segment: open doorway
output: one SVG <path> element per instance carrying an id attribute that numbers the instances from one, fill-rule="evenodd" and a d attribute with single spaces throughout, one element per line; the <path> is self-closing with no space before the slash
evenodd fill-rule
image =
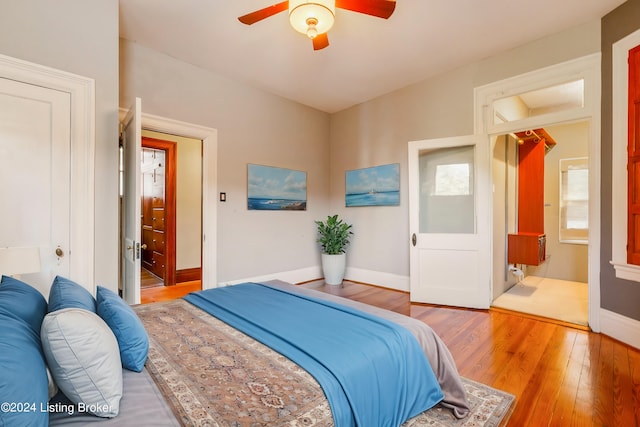
<path id="1" fill-rule="evenodd" d="M 600 305 L 600 159 L 600 60 L 599 53 L 579 58 L 476 88 L 475 93 L 476 133 L 487 135 L 492 150 L 503 136 L 529 130 L 546 129 L 559 124 L 587 123 L 587 135 L 583 140 L 588 149 L 587 159 L 588 169 L 588 241 L 582 249 L 587 251 L 588 327 L 599 333 Z M 509 223 L 514 230 L 516 218 L 508 217 L 517 211 L 514 206 L 508 206 L 503 199 L 502 203 L 493 201 L 492 276 L 491 280 L 492 292 L 494 299 L 517 280 L 509 275 L 508 246 Z M 495 169 L 498 165 L 493 155 L 494 170 L 492 176 L 494 187 L 494 199 L 498 192 L 505 192 L 506 178 L 499 179 Z M 553 264 L 558 264 L 561 258 L 555 249 L 548 264 L 549 271 Z M 532 239 L 531 246 L 535 254 L 538 248 L 536 239 Z M 543 274 L 546 267 L 543 262 L 537 273 Z M 514 165 L 507 173 L 516 174 L 517 170 Z M 515 165 L 515 157 L 511 157 L 511 163 Z M 542 209 L 546 209 L 544 198 Z"/>
<path id="2" fill-rule="evenodd" d="M 526 313 L 584 327 L 588 327 L 588 300 L 589 256 L 588 252 L 589 204 L 589 155 L 590 121 L 576 121 L 501 135 L 495 138 L 493 157 L 493 178 L 496 188 L 494 196 L 494 279 L 492 307 Z M 527 145 L 541 149 L 539 163 L 532 171 L 527 162 L 531 152 Z M 534 239 L 532 251 L 517 238 Z"/>
<path id="3" fill-rule="evenodd" d="M 141 290 L 143 297 L 146 292 L 158 292 L 158 287 L 197 282 L 201 284 L 202 276 L 202 141 L 197 139 L 183 137 L 147 130 L 142 130 L 142 237 Z"/>

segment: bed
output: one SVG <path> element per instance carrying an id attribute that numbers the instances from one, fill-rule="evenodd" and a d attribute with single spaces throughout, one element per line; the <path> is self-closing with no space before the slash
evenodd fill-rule
<path id="1" fill-rule="evenodd" d="M 336 410 L 336 401 L 327 390 L 328 386 L 317 379 L 316 368 L 303 369 L 296 361 L 297 355 L 285 357 L 260 341 L 252 336 L 256 332 L 234 324 L 222 314 L 210 315 L 206 310 L 210 301 L 224 301 L 222 294 L 209 290 L 190 295 L 183 299 L 122 309 L 134 312 L 147 339 L 146 344 L 135 342 L 132 363 L 138 371 L 113 366 L 109 368 L 113 372 L 118 368 L 121 381 L 117 415 L 83 413 L 63 393 L 55 393 L 46 404 L 47 423 L 52 426 L 83 425 L 99 422 L 103 425 L 146 425 L 163 426 L 196 425 L 301 425 L 334 426 L 334 416 L 341 421 L 337 425 L 370 425 L 369 421 L 383 416 L 366 408 L 356 415 L 337 415 L 342 409 Z M 436 334 L 422 322 L 390 311 L 278 281 L 265 283 L 236 285 L 230 288 L 250 293 L 238 296 L 251 307 L 257 306 L 247 302 L 256 291 L 265 293 L 267 301 L 273 301 L 272 292 L 283 295 L 283 307 L 274 306 L 266 318 L 277 318 L 274 324 L 284 322 L 288 329 L 296 322 L 273 313 L 293 311 L 289 297 L 337 309 L 355 312 L 360 318 L 369 316 L 390 323 L 411 335 L 436 382 L 436 389 L 429 388 L 430 397 L 424 400 L 408 394 L 415 390 L 425 391 L 421 380 L 411 388 L 399 381 L 400 390 L 391 396 L 382 395 L 371 407 L 375 411 L 393 396 L 398 400 L 390 406 L 412 402 L 401 414 L 388 415 L 388 425 L 400 425 L 397 417 L 414 416 L 436 403 L 459 418 L 464 418 L 469 410 L 465 389 L 449 351 Z M 45 372 L 52 366 L 49 355 L 53 333 L 48 318 L 81 311 L 86 318 L 69 323 L 83 325 L 82 330 L 90 329 L 90 340 L 101 335 L 88 327 L 96 316 L 89 316 L 92 302 L 84 296 L 69 303 L 58 303 L 58 309 L 51 312 L 52 298 L 50 293 L 49 306 L 44 309 L 41 332 Z M 125 345 L 119 341 L 123 333 L 108 315 L 104 315 L 105 322 L 116 337 L 116 349 Z M 357 392 L 340 382 L 348 401 L 357 406 Z M 376 378 L 367 386 L 365 396 L 380 380 L 385 391 L 394 378 Z M 53 298 L 54 303 L 79 291 L 64 280 L 65 286 L 74 290 Z M 100 287 L 94 312 L 100 313 L 105 291 Z M 340 337 L 350 336 L 340 322 L 332 331 Z M 397 368 L 411 376 L 423 376 L 425 371 L 412 374 L 412 366 Z M 6 281 L 4 277 L 0 289 L 0 324 L 2 320 L 2 293 Z M 2 418 L 16 413 L 0 412 L 0 426 L 11 422 Z M 55 385 L 55 375 L 49 375 L 45 385 Z M 395 359 L 418 360 L 415 353 Z M 359 372 L 367 364 L 353 363 Z M 38 308 L 39 314 L 31 326 L 35 329 L 42 308 Z M 119 355 L 123 364 L 131 357 Z M 243 319 L 254 315 L 252 308 Z M 382 341 L 387 344 L 393 339 L 386 337 Z M 355 341 L 361 327 L 355 328 Z M 390 362 L 385 359 L 383 363 L 403 363 L 396 360 Z M 360 377 L 356 385 L 368 380 Z M 89 357 L 92 363 L 96 358 L 92 353 Z M 292 319 L 303 317 L 297 312 Z M 300 310 L 310 311 L 304 304 Z M 336 363 L 345 364 L 345 358 Z"/>

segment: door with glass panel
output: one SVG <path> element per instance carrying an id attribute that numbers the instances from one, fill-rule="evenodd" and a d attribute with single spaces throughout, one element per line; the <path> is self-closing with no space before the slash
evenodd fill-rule
<path id="1" fill-rule="evenodd" d="M 411 301 L 474 308 L 488 308 L 490 303 L 491 283 L 491 241 L 490 237 L 491 199 L 491 175 L 488 138 L 481 136 L 468 136 L 409 142 L 410 282 Z"/>

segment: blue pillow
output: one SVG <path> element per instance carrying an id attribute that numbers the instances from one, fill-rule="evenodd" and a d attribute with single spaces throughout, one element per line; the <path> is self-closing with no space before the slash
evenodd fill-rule
<path id="1" fill-rule="evenodd" d="M 41 408 L 47 408 L 48 398 L 48 379 L 39 336 L 27 323 L 12 316 L 0 312 L 0 403 L 17 406 L 0 409 L 0 426 L 48 426 L 48 411 Z"/>
<path id="2" fill-rule="evenodd" d="M 97 298 L 97 313 L 107 324 L 113 332 L 118 343 L 122 365 L 125 368 L 137 372 L 142 371 L 147 358 L 149 346 L 148 335 L 141 321 L 129 305 L 121 298 L 112 291 L 99 285 L 96 292 Z"/>
<path id="3" fill-rule="evenodd" d="M 49 294 L 48 309 L 48 313 L 67 308 L 81 308 L 96 313 L 96 301 L 90 292 L 83 287 L 69 279 L 57 275 L 54 280 Z"/>
<path id="4" fill-rule="evenodd" d="M 47 312 L 47 303 L 44 297 L 39 291 L 27 284 L 14 278 L 6 276 L 2 276 L 0 283 L 0 313 L 20 319 L 28 324 L 35 333 L 39 335 L 40 329 L 43 319 Z"/>

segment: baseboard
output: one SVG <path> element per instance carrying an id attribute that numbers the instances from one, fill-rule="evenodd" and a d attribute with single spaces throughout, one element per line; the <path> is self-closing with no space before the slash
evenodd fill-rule
<path id="1" fill-rule="evenodd" d="M 190 281 L 201 280 L 202 278 L 202 269 L 198 267 L 196 268 L 182 269 L 176 271 L 176 283 L 181 283 Z"/>
<path id="2" fill-rule="evenodd" d="M 291 283 L 299 283 L 317 279 L 322 277 L 322 272 L 320 266 L 310 267 L 296 270 L 286 271 L 264 275 L 249 277 L 228 281 L 220 282 L 218 286 L 224 286 L 248 282 L 259 282 L 271 280 L 280 280 Z"/>
<path id="3" fill-rule="evenodd" d="M 600 309 L 600 332 L 617 340 L 639 349 L 640 349 L 640 321 L 635 320 L 605 309 Z"/>
<path id="4" fill-rule="evenodd" d="M 359 282 L 375 285 L 381 287 L 408 292 L 410 289 L 410 284 L 409 277 L 383 272 L 348 267 L 345 276 L 346 279 Z"/>
<path id="5" fill-rule="evenodd" d="M 369 270 L 347 267 L 344 279 L 373 285 L 386 288 L 408 292 L 409 290 L 409 277 Z M 323 276 L 321 266 L 315 266 L 301 269 L 239 279 L 221 282 L 217 285 L 224 286 L 247 282 L 258 282 L 279 279 L 291 283 L 299 283 L 321 279 Z"/>

